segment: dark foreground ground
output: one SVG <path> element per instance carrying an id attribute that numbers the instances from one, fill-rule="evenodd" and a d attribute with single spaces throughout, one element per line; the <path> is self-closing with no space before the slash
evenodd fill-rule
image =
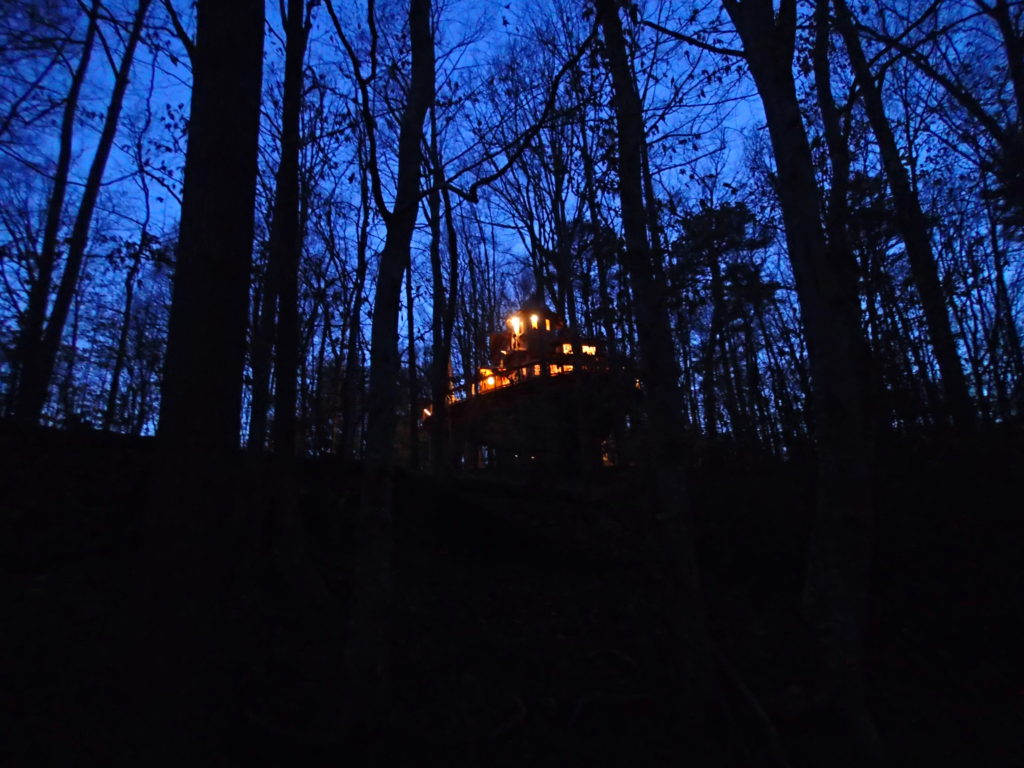
<path id="1" fill-rule="evenodd" d="M 396 512 L 398 605 L 395 645 L 395 703 L 386 734 L 374 745 L 376 765 L 695 765 L 664 686 L 671 643 L 649 562 L 634 476 L 610 471 L 588 484 L 552 477 L 462 477 L 443 487 L 415 475 L 401 478 Z M 869 683 L 873 710 L 895 765 L 1024 766 L 1024 451 L 1019 434 L 1006 430 L 959 441 L 921 439 L 885 448 L 879 470 Z M 117 636 L 146 496 L 152 445 L 91 433 L 23 432 L 0 424 L 0 765 L 129 764 Z M 691 497 L 699 527 L 699 554 L 710 622 L 718 646 L 769 710 L 795 766 L 842 766 L 844 751 L 815 716 L 786 707 L 794 684 L 806 680 L 811 656 L 799 616 L 799 595 L 813 490 L 806 464 L 755 461 L 722 452 L 700 457 L 691 469 Z M 302 467 L 301 498 L 314 560 L 335 604 L 311 616 L 268 569 L 242 585 L 227 620 L 235 632 L 224 666 L 228 690 L 206 753 L 218 764 L 346 765 L 347 753 L 329 739 L 338 709 L 347 581 L 347 520 L 356 499 L 355 470 L 316 461 Z"/>

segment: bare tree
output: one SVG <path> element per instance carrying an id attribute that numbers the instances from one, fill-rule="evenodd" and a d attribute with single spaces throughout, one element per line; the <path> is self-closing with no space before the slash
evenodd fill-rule
<path id="1" fill-rule="evenodd" d="M 151 0 L 140 0 L 136 10 L 121 59 L 114 73 L 114 84 L 103 126 L 85 184 L 75 221 L 70 235 L 64 269 L 51 312 L 36 354 L 27 356 L 19 385 L 16 413 L 24 420 L 37 421 L 44 406 L 57 352 L 80 276 L 95 208 L 110 152 L 117 132 L 125 93 L 128 85 L 136 48 L 141 37 Z"/>
<path id="2" fill-rule="evenodd" d="M 806 334 L 813 385 L 812 400 L 817 443 L 818 511 L 810 547 L 804 603 L 819 643 L 821 692 L 847 728 L 851 743 L 863 765 L 878 765 L 882 758 L 881 743 L 867 707 L 864 676 L 864 637 L 867 607 L 872 507 L 870 486 L 871 446 L 863 372 L 866 352 L 860 328 L 852 259 L 826 240 L 818 214 L 822 209 L 810 148 L 797 97 L 793 69 L 797 21 L 796 0 L 783 0 L 776 11 L 770 0 L 722 0 L 743 44 L 743 53 L 763 105 L 778 174 L 776 188 L 782 210 L 789 253 Z"/>
<path id="3" fill-rule="evenodd" d="M 397 424 L 399 360 L 398 340 L 398 317 L 403 276 L 410 263 L 411 241 L 419 207 L 424 119 L 434 98 L 434 50 L 430 0 L 409 0 L 409 28 L 411 51 L 409 78 L 399 132 L 397 158 L 398 172 L 394 203 L 390 210 L 380 207 L 386 226 L 386 238 L 380 257 L 375 293 L 371 339 L 371 367 L 367 406 L 368 417 L 361 500 L 353 560 L 350 635 L 345 654 L 347 681 L 345 697 L 345 728 L 379 716 L 389 697 L 389 672 L 390 614 L 393 597 L 392 551 L 393 547 L 392 494 L 393 437 Z M 326 5 L 340 35 L 341 29 L 330 3 Z M 373 2 L 368 5 L 371 29 L 375 30 Z M 375 176 L 375 188 L 379 191 L 379 179 Z"/>

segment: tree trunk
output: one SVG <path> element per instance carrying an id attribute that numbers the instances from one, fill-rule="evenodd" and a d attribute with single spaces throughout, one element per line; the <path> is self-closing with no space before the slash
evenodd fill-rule
<path id="1" fill-rule="evenodd" d="M 941 373 L 946 408 L 959 428 L 968 428 L 975 422 L 975 410 L 970 398 L 962 365 L 957 349 L 931 243 L 927 222 L 900 156 L 899 150 L 884 108 L 881 92 L 872 74 L 845 0 L 832 0 L 836 11 L 838 28 L 843 38 L 856 79 L 864 99 L 864 106 L 876 138 L 896 210 L 896 223 L 904 240 L 913 279 L 920 299 L 936 359 Z"/>
<path id="2" fill-rule="evenodd" d="M 724 292 L 718 253 L 710 252 L 707 255 L 711 279 L 710 284 L 710 292 L 712 304 L 712 312 L 708 336 L 702 356 L 702 380 L 701 385 L 703 396 L 706 434 L 712 439 L 718 436 L 718 414 L 716 368 L 716 353 L 721 345 L 720 338 L 724 322 Z"/>
<path id="3" fill-rule="evenodd" d="M 434 99 L 434 55 L 430 0 L 410 0 L 411 73 L 398 140 L 398 174 L 394 207 L 386 219 L 386 237 L 380 260 L 375 294 L 371 344 L 371 362 L 366 441 L 361 499 L 352 568 L 350 632 L 345 655 L 346 687 L 343 726 L 350 734 L 355 726 L 376 722 L 389 700 L 389 649 L 391 638 L 393 525 L 392 518 L 394 439 L 397 423 L 397 383 L 399 374 L 398 319 L 403 273 L 409 267 L 411 240 L 418 212 L 424 119 Z"/>
<path id="4" fill-rule="evenodd" d="M 305 605 L 322 605 L 327 603 L 326 590 L 308 558 L 305 533 L 297 505 L 296 469 L 295 464 L 298 445 L 297 422 L 297 380 L 302 342 L 299 325 L 298 286 L 303 237 L 300 206 L 300 124 L 303 84 L 303 67 L 310 24 L 305 17 L 305 0 L 288 0 L 284 23 L 286 34 L 282 113 L 281 147 L 269 241 L 269 260 L 277 290 L 277 322 L 274 337 L 275 360 L 274 415 L 272 430 L 274 481 L 272 492 L 270 542 L 276 565 L 298 601 Z M 262 447 L 263 434 L 250 435 L 250 446 Z"/>
<path id="5" fill-rule="evenodd" d="M 67 258 L 50 317 L 43 335 L 39 355 L 32 358 L 20 389 L 22 418 L 33 422 L 38 420 L 44 405 L 67 318 L 80 277 L 92 219 L 106 166 L 118 127 L 122 105 L 134 57 L 151 0 L 140 0 L 117 72 L 108 110 L 86 181 L 82 198 L 69 241 Z"/>
<path id="6" fill-rule="evenodd" d="M 368 266 L 367 254 L 370 222 L 370 194 L 367 164 L 361 147 L 359 152 L 360 176 L 360 220 L 356 246 L 357 265 L 353 288 L 353 298 L 349 314 L 341 397 L 341 433 L 339 441 L 339 453 L 345 461 L 351 460 L 355 453 L 355 441 L 358 434 L 357 424 L 361 419 L 358 413 L 358 396 L 361 390 L 362 368 L 360 364 L 359 349 L 362 333 L 362 316 L 365 284 Z"/>
<path id="7" fill-rule="evenodd" d="M 441 188 L 444 179 L 437 139 L 436 108 L 432 107 L 430 111 L 431 136 L 430 143 L 430 161 L 434 188 L 431 192 L 428 201 L 429 222 L 431 230 L 430 255 L 432 294 L 431 332 L 432 336 L 432 358 L 429 374 L 431 393 L 431 419 L 430 423 L 431 455 L 431 467 L 435 476 L 442 477 L 447 474 L 449 466 L 448 448 L 450 440 L 450 421 L 448 401 L 450 350 L 446 348 L 444 328 L 448 304 L 443 276 L 440 242 L 441 238 Z M 450 281 L 453 288 L 457 283 L 457 275 L 452 271 Z"/>
<path id="8" fill-rule="evenodd" d="M 299 176 L 300 120 L 302 104 L 303 70 L 309 26 L 304 17 L 305 0 L 287 0 L 285 69 L 282 108 L 281 156 L 277 174 L 272 228 L 270 234 L 270 258 L 278 267 L 278 303 L 276 341 L 273 437 L 274 452 L 281 456 L 294 456 L 296 448 L 297 375 L 299 364 L 300 336 L 298 310 L 298 279 L 303 236 L 300 220 L 300 181 Z"/>
<path id="9" fill-rule="evenodd" d="M 804 603 L 819 646 L 819 684 L 844 725 L 861 764 L 876 765 L 883 759 L 880 741 L 867 707 L 864 676 L 864 635 L 868 596 L 872 510 L 870 484 L 871 448 L 862 375 L 865 352 L 859 322 L 855 277 L 848 259 L 828 248 L 818 216 L 822 208 L 792 71 L 797 15 L 795 0 L 783 0 L 776 14 L 771 0 L 722 0 L 742 40 L 745 57 L 763 104 L 778 173 L 776 188 L 782 210 L 788 248 L 805 328 L 811 372 L 814 430 L 817 437 L 818 513 L 811 539 Z"/>
<path id="10" fill-rule="evenodd" d="M 641 375 L 647 402 L 647 456 L 652 477 L 652 517 L 658 533 L 672 603 L 668 608 L 677 644 L 675 671 L 679 682 L 696 691 L 698 700 L 712 695 L 712 664 L 710 644 L 707 634 L 693 542 L 692 524 L 681 467 L 683 428 L 678 387 L 679 374 L 665 302 L 664 280 L 659 259 L 651 253 L 649 225 L 643 190 L 643 146 L 646 140 L 641 100 L 629 66 L 625 40 L 615 0 L 597 0 L 597 18 L 603 32 L 606 63 L 612 82 L 619 160 L 619 194 L 626 245 L 623 261 L 634 292 Z"/>
<path id="11" fill-rule="evenodd" d="M 273 352 L 273 340 L 276 322 L 279 274 L 279 266 L 268 253 L 261 291 L 257 297 L 259 312 L 253 324 L 253 340 L 251 346 L 251 361 L 252 383 L 247 446 L 250 451 L 260 454 L 266 447 L 267 417 L 271 395 L 270 386 Z"/>
<path id="12" fill-rule="evenodd" d="M 58 155 L 51 192 L 48 203 L 36 278 L 31 286 L 23 325 L 20 330 L 16 360 L 18 367 L 16 398 L 14 409 L 16 417 L 25 422 L 34 422 L 33 403 L 41 386 L 45 390 L 47 384 L 40 385 L 39 379 L 42 374 L 42 341 L 47 308 L 57 256 L 57 240 L 65 201 L 70 168 L 75 120 L 80 91 L 87 72 L 98 24 L 99 0 L 94 0 L 89 13 L 89 20 L 78 64 L 74 70 L 63 110 Z"/>
<path id="13" fill-rule="evenodd" d="M 60 229 L 60 219 L 68 192 L 68 177 L 71 170 L 72 141 L 75 131 L 75 118 L 78 111 L 78 100 L 89 64 L 96 33 L 99 0 L 93 0 L 80 56 L 72 78 L 60 123 L 60 134 L 56 168 L 53 173 L 53 186 L 46 209 L 46 219 L 43 225 L 43 243 L 39 253 L 38 270 L 31 288 L 23 326 L 18 337 L 18 347 L 15 359 L 18 370 L 14 412 L 19 421 L 34 422 L 37 417 L 32 414 L 34 398 L 38 397 L 43 364 L 43 330 L 57 256 L 57 234 Z M 49 383 L 43 383 L 44 390 Z"/>
<path id="14" fill-rule="evenodd" d="M 146 229 L 144 226 L 139 246 L 134 252 L 131 265 L 125 279 L 125 300 L 122 312 L 122 321 L 115 353 L 115 360 L 101 428 L 105 431 L 109 431 L 113 425 L 117 409 L 117 402 L 120 390 L 120 379 L 124 369 L 127 352 L 127 344 L 130 332 L 135 282 L 141 267 L 143 251 L 147 237 Z"/>
<path id="15" fill-rule="evenodd" d="M 458 305 L 458 238 L 450 193 L 443 185 L 444 179 L 442 158 L 437 145 L 435 111 L 431 108 L 431 161 L 434 185 L 439 188 L 430 202 L 431 227 L 432 321 L 432 362 L 430 377 L 432 406 L 431 423 L 431 444 L 432 470 L 437 477 L 444 477 L 451 468 L 451 424 L 449 406 L 451 394 L 451 361 L 452 339 Z M 447 241 L 449 284 L 447 293 L 444 284 L 440 248 L 442 205 Z"/>
<path id="16" fill-rule="evenodd" d="M 412 271 L 411 266 L 407 269 L 405 284 L 408 346 L 408 406 L 409 410 L 407 419 L 409 448 L 409 468 L 414 471 L 419 469 L 420 462 L 419 453 L 419 419 L 417 373 L 417 358 L 415 345 L 414 298 L 412 283 Z"/>
<path id="17" fill-rule="evenodd" d="M 143 748 L 151 755 L 159 748 L 196 763 L 199 751 L 219 736 L 215 714 L 225 706 L 217 701 L 222 664 L 226 585 L 236 563 L 235 554 L 240 422 L 254 220 L 264 21 L 263 0 L 200 0 L 193 63 L 193 84 L 180 225 L 151 496 L 140 568 L 141 616 L 136 617 L 143 667 L 137 671 L 144 704 Z"/>

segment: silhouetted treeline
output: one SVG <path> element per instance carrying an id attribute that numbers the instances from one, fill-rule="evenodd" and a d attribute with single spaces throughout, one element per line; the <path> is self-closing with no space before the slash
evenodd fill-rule
<path id="1" fill-rule="evenodd" d="M 831 707 L 865 765 L 884 752 L 866 708 L 863 656 L 872 526 L 872 469 L 879 438 L 1019 421 L 1024 398 L 1022 230 L 1024 223 L 1024 22 L 1021 7 L 1006 0 L 910 2 L 723 0 L 721 6 L 669 0 L 533 0 L 523 3 L 313 1 L 90 2 L 7 2 L 0 29 L 0 412 L 20 422 L 159 435 L 162 453 L 150 518 L 153 561 L 195 558 L 195 585 L 224 576 L 212 563 L 230 556 L 231 536 L 208 522 L 230 505 L 232 481 L 211 468 L 239 450 L 272 455 L 277 484 L 265 536 L 277 537 L 279 566 L 310 594 L 323 592 L 309 565 L 296 508 L 295 457 L 323 455 L 362 460 L 361 511 L 354 544 L 346 725 L 375 719 L 387 704 L 393 540 L 391 479 L 395 466 L 452 471 L 445 400 L 487 361 L 486 337 L 527 297 L 538 296 L 582 334 L 600 337 L 643 384 L 643 414 L 628 422 L 650 493 L 651 524 L 661 542 L 679 680 L 695 682 L 693 707 L 717 713 L 721 664 L 706 628 L 681 461 L 699 445 L 725 444 L 782 458 L 814 445 L 819 510 L 810 540 L 805 607 L 821 656 L 813 701 Z M 418 425 L 420 410 L 434 402 L 429 437 Z M 167 597 L 176 587 L 157 579 L 148 587 Z M 215 599 L 191 611 L 214 615 Z"/>

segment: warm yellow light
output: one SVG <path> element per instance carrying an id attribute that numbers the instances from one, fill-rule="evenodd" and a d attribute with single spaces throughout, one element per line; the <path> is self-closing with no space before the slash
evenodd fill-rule
<path id="1" fill-rule="evenodd" d="M 495 377 L 493 376 L 487 376 L 486 381 L 487 385 L 493 387 L 495 384 Z"/>
<path id="2" fill-rule="evenodd" d="M 530 318 L 531 325 L 533 329 L 539 329 L 539 316 L 536 314 L 532 314 Z"/>
<path id="3" fill-rule="evenodd" d="M 582 345 L 581 349 L 583 354 L 590 355 L 596 355 L 596 346 L 592 345 Z"/>
<path id="4" fill-rule="evenodd" d="M 572 354 L 573 350 L 571 343 L 563 343 L 562 350 L 563 354 Z"/>
<path id="5" fill-rule="evenodd" d="M 489 376 L 493 373 L 492 369 L 484 367 L 482 367 L 478 370 L 480 370 L 480 375 L 483 376 Z"/>
<path id="6" fill-rule="evenodd" d="M 518 336 L 521 332 L 521 325 L 522 323 L 521 318 L 515 315 L 509 319 L 514 335 Z"/>
<path id="7" fill-rule="evenodd" d="M 563 366 L 563 372 L 572 372 L 573 370 L 573 366 L 571 365 L 567 365 Z"/>
<path id="8" fill-rule="evenodd" d="M 432 414 L 432 410 L 428 407 L 423 409 L 423 414 L 425 418 L 429 418 Z"/>
<path id="9" fill-rule="evenodd" d="M 552 330 L 551 329 L 551 323 L 550 318 L 546 318 L 545 321 L 545 329 L 548 331 Z"/>

